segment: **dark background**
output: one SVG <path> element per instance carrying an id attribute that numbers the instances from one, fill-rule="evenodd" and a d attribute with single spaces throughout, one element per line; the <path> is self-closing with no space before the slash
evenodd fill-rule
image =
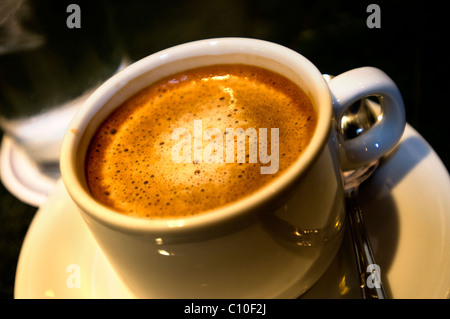
<path id="1" fill-rule="evenodd" d="M 448 98 L 446 94 L 450 90 L 448 48 L 449 37 L 446 17 L 448 13 L 443 1 L 438 2 L 426 1 L 421 2 L 403 1 L 336 1 L 328 0 L 306 1 L 223 0 L 211 1 L 189 0 L 141 1 L 108 1 L 107 5 L 114 18 L 117 35 L 117 46 L 124 46 L 132 62 L 161 49 L 189 41 L 213 37 L 232 36 L 259 38 L 279 43 L 295 50 L 307 57 L 324 73 L 336 75 L 350 69 L 363 66 L 373 66 L 382 69 L 397 83 L 404 98 L 407 120 L 429 143 L 439 155 L 448 169 L 450 164 L 448 141 Z M 0 185 L 0 298 L 12 298 L 16 265 L 22 242 L 36 209 L 20 202 Z M 381 9 L 381 28 L 369 29 L 365 23 L 369 13 L 365 10 L 370 3 L 377 3 Z M 80 3 L 83 18 L 83 4 L 75 0 L 68 3 Z M 64 18 L 68 15 L 64 9 L 60 13 Z"/>

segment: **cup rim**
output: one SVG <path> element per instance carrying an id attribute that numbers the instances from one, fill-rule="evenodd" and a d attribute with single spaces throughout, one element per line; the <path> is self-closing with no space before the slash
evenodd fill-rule
<path id="1" fill-rule="evenodd" d="M 305 57 L 293 50 L 279 44 L 260 39 L 226 37 L 200 40 L 190 42 L 174 46 L 152 54 L 131 64 L 113 76 L 96 89 L 92 95 L 87 99 L 74 116 L 62 141 L 60 163 L 62 180 L 69 195 L 81 211 L 103 224 L 124 232 L 157 233 L 164 233 L 191 230 L 221 222 L 244 215 L 248 212 L 255 210 L 271 200 L 301 177 L 308 170 L 327 143 L 331 127 L 332 115 L 331 94 L 324 78 L 319 70 Z M 218 46 L 231 53 L 237 52 L 274 58 L 293 69 L 298 66 L 312 78 L 319 93 L 315 105 L 318 118 L 316 129 L 309 144 L 300 157 L 281 175 L 252 194 L 228 205 L 220 207 L 191 216 L 179 218 L 171 218 L 151 219 L 128 216 L 112 209 L 95 200 L 83 184 L 78 174 L 77 157 L 77 149 L 82 139 L 85 130 L 92 118 L 105 103 L 121 88 L 125 87 L 130 81 L 138 76 L 150 71 L 157 66 L 172 61 L 183 59 L 188 55 L 202 54 L 216 52 Z"/>

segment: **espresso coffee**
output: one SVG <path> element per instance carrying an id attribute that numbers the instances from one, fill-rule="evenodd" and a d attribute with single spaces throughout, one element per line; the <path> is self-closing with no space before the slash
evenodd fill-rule
<path id="1" fill-rule="evenodd" d="M 315 130 L 317 119 L 314 107 L 303 90 L 286 78 L 274 72 L 254 66 L 236 64 L 228 65 L 224 64 L 197 68 L 169 76 L 143 89 L 120 105 L 99 127 L 91 142 L 86 159 L 86 178 L 90 191 L 96 200 L 124 214 L 145 218 L 174 218 L 195 215 L 229 204 L 250 195 L 282 174 L 302 153 L 308 145 Z"/>

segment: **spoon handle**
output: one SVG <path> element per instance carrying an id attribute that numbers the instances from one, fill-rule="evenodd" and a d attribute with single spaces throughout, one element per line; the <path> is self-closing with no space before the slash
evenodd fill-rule
<path id="1" fill-rule="evenodd" d="M 346 204 L 347 214 L 349 218 L 351 233 L 353 240 L 354 252 L 355 252 L 359 276 L 361 291 L 363 299 L 388 299 L 381 281 L 381 274 L 380 269 L 375 259 L 365 225 L 362 212 L 359 203 L 358 187 L 356 187 L 346 192 Z"/>

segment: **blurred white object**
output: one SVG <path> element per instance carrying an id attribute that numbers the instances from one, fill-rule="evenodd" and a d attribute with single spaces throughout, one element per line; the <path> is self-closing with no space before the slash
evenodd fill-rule
<path id="1" fill-rule="evenodd" d="M 44 203 L 49 193 L 53 190 L 60 175 L 58 165 L 43 167 L 38 166 L 21 148 L 17 146 L 12 138 L 4 136 L 1 143 L 0 160 L 0 177 L 3 184 L 10 193 L 25 203 L 29 205 L 37 207 Z"/>

